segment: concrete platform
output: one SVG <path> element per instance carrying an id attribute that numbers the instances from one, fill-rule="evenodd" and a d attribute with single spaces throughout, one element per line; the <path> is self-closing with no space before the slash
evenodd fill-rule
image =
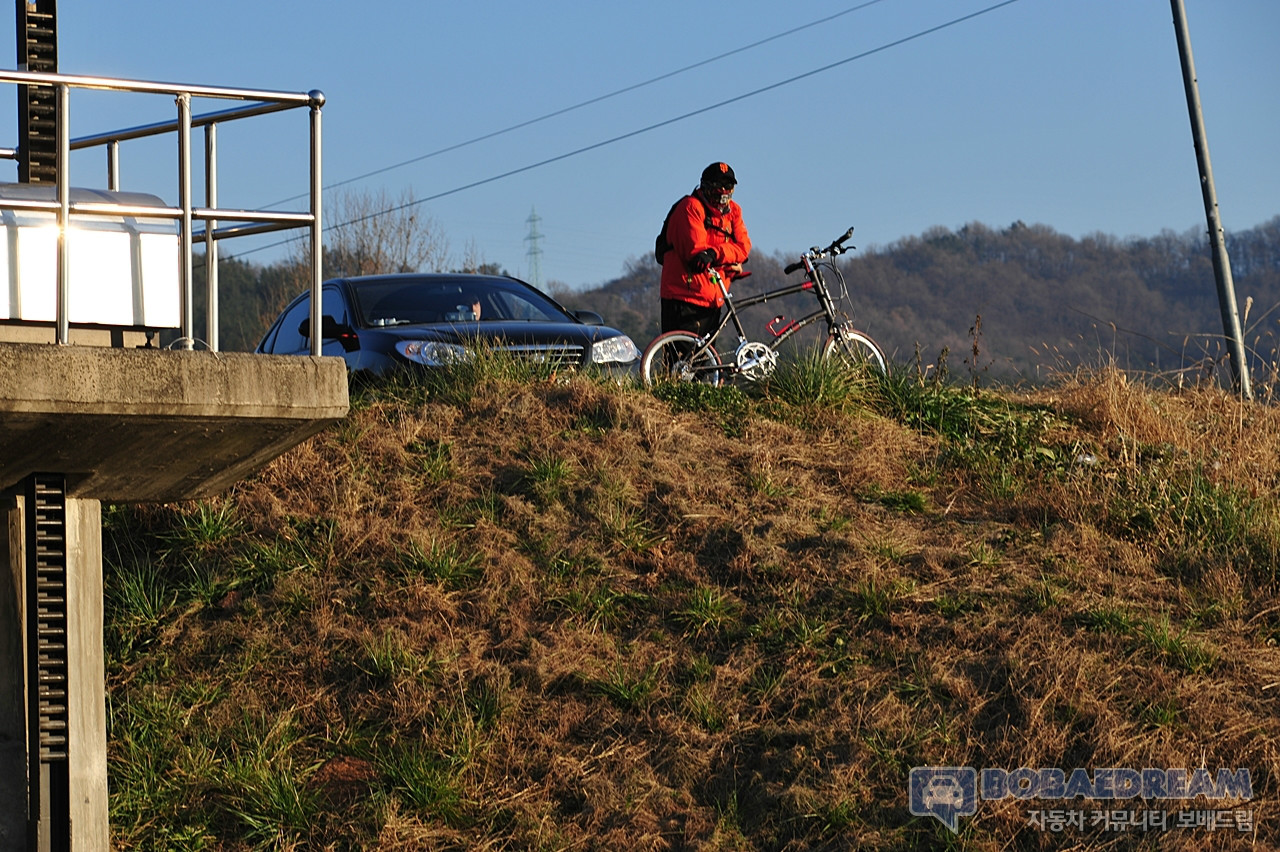
<path id="1" fill-rule="evenodd" d="M 32 472 L 58 472 L 67 475 L 69 497 L 114 502 L 161 502 L 204 497 L 220 493 L 291 447 L 343 417 L 348 411 L 347 372 L 342 359 L 41 344 L 0 343 L 0 493 L 18 486 Z"/>

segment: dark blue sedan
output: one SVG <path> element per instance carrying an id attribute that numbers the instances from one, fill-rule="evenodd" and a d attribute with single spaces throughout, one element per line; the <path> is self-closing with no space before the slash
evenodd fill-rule
<path id="1" fill-rule="evenodd" d="M 343 357 L 351 370 L 381 373 L 403 365 L 442 366 L 470 357 L 470 348 L 478 343 L 525 358 L 573 369 L 593 365 L 615 373 L 633 368 L 641 353 L 628 335 L 604 325 L 600 316 L 590 311 L 569 311 L 535 288 L 511 277 L 473 274 L 410 274 L 349 277 L 325 282 L 322 291 L 322 354 Z M 255 349 L 261 354 L 310 354 L 310 292 L 293 299 Z"/>

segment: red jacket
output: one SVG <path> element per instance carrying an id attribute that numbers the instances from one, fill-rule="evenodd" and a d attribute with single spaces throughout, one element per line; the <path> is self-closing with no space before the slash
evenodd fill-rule
<path id="1" fill-rule="evenodd" d="M 691 258 L 706 249 L 712 248 L 717 256 L 716 267 L 747 261 L 751 246 L 749 235 L 743 221 L 740 205 L 730 199 L 727 211 L 705 205 L 696 189 L 694 194 L 679 201 L 669 219 L 666 235 L 673 248 L 664 255 L 659 297 L 679 300 L 706 307 L 723 305 L 723 297 L 708 272 L 693 273 L 688 265 Z M 730 282 L 722 272 L 726 288 Z M 711 227 L 707 227 L 708 217 Z"/>

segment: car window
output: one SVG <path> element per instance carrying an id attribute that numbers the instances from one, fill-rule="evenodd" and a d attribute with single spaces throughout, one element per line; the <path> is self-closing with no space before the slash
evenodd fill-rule
<path id="1" fill-rule="evenodd" d="M 309 341 L 299 333 L 299 327 L 302 322 L 309 319 L 310 313 L 310 298 L 303 298 L 290 308 L 281 318 L 278 331 L 270 346 L 270 353 L 275 354 L 304 354 L 309 353 L 310 349 Z"/>
<path id="2" fill-rule="evenodd" d="M 544 305 L 534 303 L 522 294 L 514 292 L 506 291 L 493 293 L 496 312 L 505 319 L 515 320 L 538 321 L 556 320 L 563 321 L 563 317 L 550 315 Z"/>
<path id="3" fill-rule="evenodd" d="M 306 295 L 288 310 L 281 320 L 274 340 L 269 343 L 267 349 L 271 354 L 309 354 L 311 350 L 309 337 L 302 334 L 300 330 L 304 323 L 310 323 L 310 298 Z M 332 317 L 337 324 L 350 324 L 350 313 L 340 291 L 336 287 L 326 286 L 322 292 L 322 312 L 324 316 Z M 341 345 L 332 340 L 325 340 L 321 351 L 325 354 L 342 354 Z"/>
<path id="4" fill-rule="evenodd" d="M 351 325 L 350 313 L 345 300 L 339 288 L 335 286 L 325 286 L 322 291 L 322 314 L 333 318 L 336 323 L 342 325 Z"/>
<path id="5" fill-rule="evenodd" d="M 409 324 L 448 323 L 478 319 L 482 322 L 491 320 L 572 321 L 553 302 L 518 282 L 495 278 L 458 276 L 436 279 L 385 279 L 362 282 L 356 291 L 357 309 L 363 325 L 376 327 Z M 476 317 L 473 308 L 478 304 L 480 315 Z"/>

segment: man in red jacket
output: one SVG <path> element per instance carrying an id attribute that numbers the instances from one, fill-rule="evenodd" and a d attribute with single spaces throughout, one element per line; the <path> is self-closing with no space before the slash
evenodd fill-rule
<path id="1" fill-rule="evenodd" d="M 742 218 L 741 207 L 731 199 L 736 185 L 734 171 L 724 162 L 715 162 L 703 170 L 698 188 L 675 204 L 666 225 L 666 238 L 671 247 L 663 256 L 660 290 L 662 332 L 680 329 L 702 335 L 717 328 L 724 299 L 719 287 L 711 280 L 710 269 L 716 269 L 727 287 L 731 280 L 742 272 L 742 265 L 748 258 L 751 242 Z"/>

